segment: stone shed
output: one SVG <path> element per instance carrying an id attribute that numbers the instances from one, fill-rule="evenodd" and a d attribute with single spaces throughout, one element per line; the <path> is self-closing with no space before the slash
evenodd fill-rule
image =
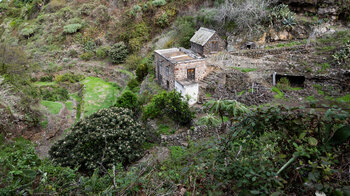
<path id="1" fill-rule="evenodd" d="M 221 51 L 225 49 L 225 41 L 219 36 L 215 30 L 209 29 L 202 27 L 201 27 L 190 40 L 191 44 L 191 50 L 203 56 Z"/>
<path id="2" fill-rule="evenodd" d="M 183 48 L 171 48 L 169 49 L 155 50 L 154 62 L 155 66 L 156 74 L 156 79 L 159 85 L 168 90 L 172 90 L 174 89 L 181 93 L 184 96 L 190 96 L 190 104 L 196 103 L 198 98 L 198 94 L 199 88 L 198 81 L 202 80 L 206 74 L 206 60 L 202 57 L 191 51 Z"/>

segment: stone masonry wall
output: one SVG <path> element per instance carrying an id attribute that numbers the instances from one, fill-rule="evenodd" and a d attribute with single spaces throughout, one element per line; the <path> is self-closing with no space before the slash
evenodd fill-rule
<path id="1" fill-rule="evenodd" d="M 159 85 L 166 89 L 167 89 L 167 81 L 169 81 L 169 89 L 167 90 L 173 90 L 175 87 L 175 78 L 174 69 L 174 65 L 166 59 L 160 55 L 156 53 L 155 52 L 155 57 L 154 64 L 156 70 L 156 74 L 155 76 L 157 81 Z M 158 79 L 158 74 L 159 72 L 162 76 L 162 80 L 160 82 Z M 161 71 L 158 70 L 159 65 L 161 67 Z M 169 70 L 168 75 L 167 73 L 167 66 Z"/>
<path id="2" fill-rule="evenodd" d="M 221 39 L 221 38 L 216 32 L 204 46 L 203 49 L 203 54 L 206 55 L 220 51 L 226 50 L 225 49 L 226 45 L 223 39 Z M 217 41 L 218 43 L 218 51 L 212 51 L 211 44 L 213 41 Z"/>
<path id="3" fill-rule="evenodd" d="M 180 63 L 175 65 L 175 79 L 178 80 L 182 80 L 187 79 L 187 69 L 195 68 L 195 81 L 198 82 L 198 81 L 203 79 L 206 74 L 206 61 L 204 58 L 203 60 L 199 60 L 185 63 Z"/>

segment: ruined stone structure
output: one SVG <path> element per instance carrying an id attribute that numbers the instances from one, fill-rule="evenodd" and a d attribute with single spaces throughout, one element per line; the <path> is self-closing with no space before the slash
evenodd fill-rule
<path id="1" fill-rule="evenodd" d="M 213 30 L 201 27 L 190 40 L 191 44 L 191 50 L 203 56 L 221 51 L 225 49 L 225 43 L 216 32 L 217 31 Z"/>
<path id="2" fill-rule="evenodd" d="M 189 50 L 182 48 L 172 48 L 170 49 L 156 50 L 155 53 L 154 61 L 156 72 L 156 79 L 159 84 L 164 88 L 170 90 L 176 89 L 179 92 L 184 96 L 190 96 L 190 99 L 189 103 L 192 104 L 196 103 L 198 98 L 198 81 L 204 78 L 206 74 L 206 60 L 200 56 Z"/>

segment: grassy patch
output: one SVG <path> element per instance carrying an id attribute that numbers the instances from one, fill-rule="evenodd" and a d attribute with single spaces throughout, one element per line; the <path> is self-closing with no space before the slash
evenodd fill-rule
<path id="1" fill-rule="evenodd" d="M 256 68 L 246 68 L 236 67 L 232 67 L 233 69 L 238 70 L 245 73 L 255 71 L 258 69 Z"/>
<path id="2" fill-rule="evenodd" d="M 47 128 L 48 122 L 47 117 L 46 119 L 40 122 L 40 126 L 45 129 Z"/>
<path id="3" fill-rule="evenodd" d="M 272 92 L 278 93 L 274 96 L 276 99 L 283 99 L 284 97 L 284 93 L 280 91 L 277 87 L 273 87 L 272 90 Z"/>
<path id="4" fill-rule="evenodd" d="M 174 129 L 170 129 L 170 128 L 169 126 L 164 124 L 160 124 L 158 127 L 158 131 L 160 134 L 167 135 L 174 134 L 176 130 Z"/>
<path id="5" fill-rule="evenodd" d="M 316 101 L 315 97 L 313 96 L 309 96 L 305 98 L 307 99 L 306 100 L 310 102 L 312 102 Z"/>
<path id="6" fill-rule="evenodd" d="M 206 98 L 210 98 L 212 95 L 209 93 L 207 93 L 205 94 Z"/>
<path id="7" fill-rule="evenodd" d="M 88 116 L 102 108 L 107 108 L 111 106 L 115 103 L 118 92 L 119 93 L 118 89 L 114 85 L 99 78 L 93 77 L 88 77 L 82 81 L 82 84 L 84 84 L 83 104 L 82 106 L 83 112 L 82 110 L 83 114 L 84 117 Z"/>
<path id="8" fill-rule="evenodd" d="M 130 80 L 131 79 L 134 78 L 134 74 L 131 72 L 127 70 L 121 69 L 115 69 L 116 72 L 124 74 L 128 76 Z"/>
<path id="9" fill-rule="evenodd" d="M 339 102 L 347 103 L 350 103 L 350 94 L 347 94 L 347 95 L 340 97 L 339 97 L 335 99 Z"/>
<path id="10" fill-rule="evenodd" d="M 36 82 L 33 84 L 39 87 L 48 86 L 54 86 L 58 84 L 55 82 Z"/>
<path id="11" fill-rule="evenodd" d="M 64 106 L 61 103 L 49 101 L 42 100 L 41 103 L 41 104 L 47 108 L 50 113 L 54 114 L 58 114 L 62 108 Z"/>
<path id="12" fill-rule="evenodd" d="M 65 102 L 65 105 L 68 110 L 71 111 L 73 110 L 73 102 L 69 101 Z"/>

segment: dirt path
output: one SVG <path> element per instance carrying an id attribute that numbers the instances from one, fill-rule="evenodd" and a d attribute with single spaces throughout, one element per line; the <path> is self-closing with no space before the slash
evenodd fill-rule
<path id="1" fill-rule="evenodd" d="M 64 103 L 60 102 L 63 106 L 60 111 L 59 114 L 55 115 L 51 114 L 47 112 L 48 119 L 48 123 L 47 127 L 45 131 L 41 133 L 42 135 L 40 140 L 39 140 L 35 142 L 39 145 L 35 148 L 37 152 L 40 157 L 48 157 L 48 154 L 49 150 L 55 141 L 63 136 L 65 130 L 71 127 L 75 120 L 75 116 L 71 115 L 74 113 L 75 115 L 75 108 L 71 111 L 69 111 Z"/>

